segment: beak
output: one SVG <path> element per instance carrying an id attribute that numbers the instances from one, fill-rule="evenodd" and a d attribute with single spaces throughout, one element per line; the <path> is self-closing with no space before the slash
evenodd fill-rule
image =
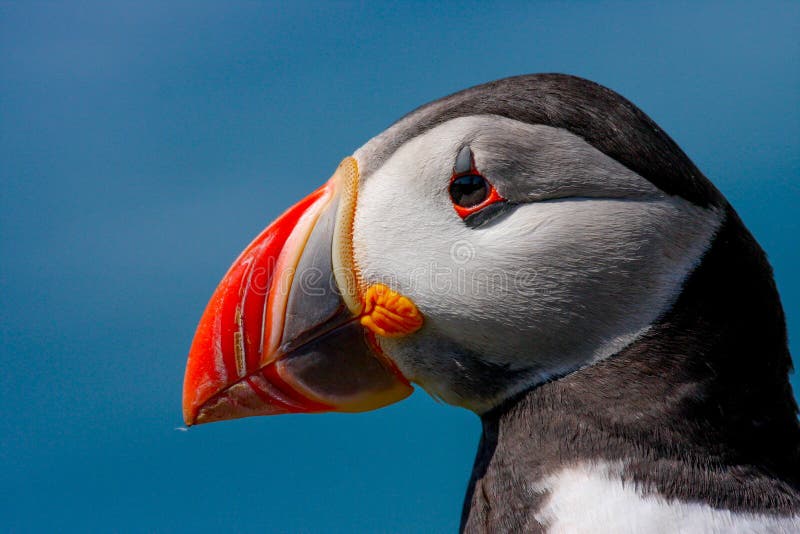
<path id="1" fill-rule="evenodd" d="M 202 315 L 189 354 L 183 390 L 183 414 L 187 425 L 259 415 L 336 411 L 355 412 L 379 408 L 407 397 L 414 389 L 380 348 L 376 336 L 408 335 L 422 326 L 422 318 L 412 301 L 382 285 L 364 287 L 353 257 L 352 232 L 358 189 L 358 168 L 355 158 L 346 158 L 331 179 L 268 226 L 239 256 L 222 280 Z"/>

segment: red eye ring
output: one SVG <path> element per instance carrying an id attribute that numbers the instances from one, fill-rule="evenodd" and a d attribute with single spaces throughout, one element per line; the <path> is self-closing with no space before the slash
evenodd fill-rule
<path id="1" fill-rule="evenodd" d="M 457 155 L 448 189 L 455 211 L 463 220 L 492 204 L 506 200 L 496 190 L 492 183 L 488 180 L 478 171 L 473 153 L 468 144 L 461 147 Z"/>
<path id="2" fill-rule="evenodd" d="M 454 209 L 461 219 L 465 219 L 471 215 L 480 211 L 486 207 L 494 203 L 506 201 L 497 191 L 493 184 L 487 180 L 481 175 L 476 172 L 471 172 L 467 174 L 457 175 L 453 175 L 450 183 L 451 197 Z M 475 205 L 467 206 L 459 205 L 453 197 L 452 189 L 453 184 L 456 180 L 466 176 L 477 176 L 483 179 L 488 189 L 484 199 Z"/>

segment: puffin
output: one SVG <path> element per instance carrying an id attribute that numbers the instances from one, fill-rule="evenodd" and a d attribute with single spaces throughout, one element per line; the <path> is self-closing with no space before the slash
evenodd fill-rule
<path id="1" fill-rule="evenodd" d="M 783 310 L 767 257 L 731 205 L 670 137 L 635 105 L 608 88 L 582 78 L 560 74 L 533 74 L 502 79 L 457 92 L 412 111 L 343 160 L 327 182 L 282 214 L 248 245 L 222 279 L 202 315 L 189 352 L 183 391 L 183 416 L 188 426 L 249 416 L 374 410 L 409 396 L 416 384 L 440 401 L 473 411 L 482 420 L 482 433 L 461 516 L 461 532 L 800 532 L 800 425 L 788 375 L 792 367 Z"/>

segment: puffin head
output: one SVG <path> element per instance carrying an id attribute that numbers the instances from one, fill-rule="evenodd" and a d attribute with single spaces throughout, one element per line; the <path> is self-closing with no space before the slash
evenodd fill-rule
<path id="1" fill-rule="evenodd" d="M 504 79 L 463 91 L 416 109 L 345 159 L 328 182 L 283 214 L 247 247 L 224 277 L 204 312 L 190 351 L 184 387 L 184 414 L 187 425 L 254 415 L 375 409 L 406 397 L 415 383 L 442 400 L 482 414 L 517 394 L 606 359 L 642 337 L 673 305 L 690 273 L 698 265 L 725 216 L 727 202 L 666 134 L 630 102 L 605 87 L 566 75 L 532 75 Z"/>

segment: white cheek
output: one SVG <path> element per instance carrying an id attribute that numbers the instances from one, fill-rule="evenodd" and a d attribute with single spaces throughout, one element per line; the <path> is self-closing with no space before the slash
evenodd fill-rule
<path id="1" fill-rule="evenodd" d="M 667 310 L 679 293 L 684 279 L 701 258 L 720 222 L 717 214 L 674 197 L 645 202 L 606 200 L 571 200 L 530 204 L 521 207 L 504 221 L 475 235 L 476 258 L 467 265 L 472 279 L 480 279 L 480 273 L 491 272 L 502 284 L 487 284 L 485 293 L 473 294 L 472 301 L 480 301 L 480 312 L 485 321 L 490 316 L 495 329 L 494 342 L 502 338 L 508 350 L 497 358 L 502 361 L 514 354 L 528 354 L 537 362 L 558 363 L 571 367 L 608 356 L 632 340 Z"/>
<path id="2" fill-rule="evenodd" d="M 354 251 L 359 268 L 366 281 L 385 281 L 406 292 L 414 291 L 416 299 L 423 298 L 430 287 L 428 274 L 438 268 L 449 268 L 452 264 L 449 251 L 453 243 L 470 238 L 472 231 L 456 216 L 447 189 L 453 156 L 447 152 L 433 154 L 419 161 L 414 158 L 415 152 L 408 150 L 398 154 L 382 167 L 380 175 L 368 178 L 361 185 L 354 226 Z M 430 141 L 435 143 L 441 140 L 434 138 Z"/>
<path id="3" fill-rule="evenodd" d="M 445 354 L 427 354 L 440 338 L 452 339 L 487 361 L 513 368 L 537 368 L 543 378 L 580 367 L 614 354 L 642 334 L 674 302 L 688 273 L 700 261 L 722 219 L 720 213 L 696 206 L 678 197 L 668 197 L 645 180 L 629 172 L 620 180 L 627 184 L 635 179 L 639 200 L 571 199 L 523 204 L 480 228 L 469 228 L 454 211 L 447 189 L 455 155 L 467 138 L 471 121 L 453 120 L 403 145 L 373 174 L 362 180 L 355 218 L 353 243 L 356 262 L 366 283 L 384 282 L 413 299 L 425 317 L 425 327 L 411 340 L 393 340 L 390 354 L 408 377 L 417 378 L 434 393 L 447 398 L 449 377 L 428 370 L 428 376 L 415 376 L 414 360 L 449 357 Z M 518 390 L 527 384 L 512 384 Z"/>
<path id="4" fill-rule="evenodd" d="M 592 200 L 534 203 L 522 206 L 495 224 L 472 230 L 456 217 L 447 198 L 413 198 L 413 186 L 391 194 L 392 201 L 387 203 L 386 181 L 366 182 L 360 201 L 355 234 L 357 260 L 366 280 L 387 282 L 412 298 L 437 331 L 477 351 L 488 361 L 521 367 L 533 364 L 551 369 L 555 373 L 609 356 L 637 337 L 671 305 L 681 288 L 682 281 L 701 257 L 720 222 L 719 215 L 675 198 L 646 202 Z"/>

